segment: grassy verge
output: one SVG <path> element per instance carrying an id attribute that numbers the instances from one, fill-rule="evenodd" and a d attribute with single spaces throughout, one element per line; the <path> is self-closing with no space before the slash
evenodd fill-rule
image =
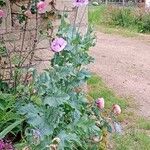
<path id="1" fill-rule="evenodd" d="M 142 36 L 142 34 L 138 33 L 137 32 L 132 30 L 126 29 L 119 27 L 115 27 L 100 25 L 98 26 L 97 24 L 95 27 L 96 30 L 101 32 L 104 33 L 111 34 L 120 35 L 124 37 L 135 37 Z"/>
<path id="2" fill-rule="evenodd" d="M 96 99 L 100 97 L 102 97 L 105 99 L 106 105 L 106 109 L 109 111 L 113 103 L 114 104 L 118 104 L 120 105 L 122 109 L 122 113 L 119 117 L 118 120 L 123 123 L 122 124 L 125 130 L 123 135 L 120 135 L 114 134 L 112 137 L 114 143 L 112 144 L 114 145 L 113 150 L 149 150 L 150 144 L 150 121 L 147 120 L 143 118 L 136 116 L 133 112 L 129 111 L 130 108 L 134 106 L 134 105 L 132 101 L 133 100 L 121 98 L 116 95 L 111 89 L 107 87 L 100 77 L 94 74 L 88 82 L 89 93 L 88 94 L 92 99 Z"/>
<path id="3" fill-rule="evenodd" d="M 90 24 L 94 25 L 97 30 L 102 32 L 104 33 L 113 34 L 117 34 L 121 35 L 125 37 L 134 37 L 139 35 L 136 30 L 127 29 L 119 27 L 111 26 L 104 23 L 104 15 L 107 8 L 105 5 L 100 5 L 102 6 L 90 6 L 89 9 L 89 19 L 88 19 Z"/>
<path id="4" fill-rule="evenodd" d="M 105 5 L 100 5 L 102 6 L 89 6 L 89 11 L 87 12 L 89 12 L 88 16 L 89 18 L 88 19 L 89 23 L 93 24 L 94 25 L 99 25 L 103 23 L 103 17 L 104 19 L 103 15 L 105 12 L 107 8 Z"/>
<path id="5" fill-rule="evenodd" d="M 144 30 L 137 29 L 141 27 L 141 26 L 145 29 L 149 28 L 148 27 L 150 22 L 149 23 L 149 19 L 145 20 L 143 19 L 147 17 L 146 14 L 141 17 L 142 21 L 140 23 L 140 19 L 137 15 L 142 11 L 136 11 L 136 8 L 135 10 L 130 8 L 131 9 L 126 8 L 125 11 L 123 8 L 119 14 L 119 8 L 118 9 L 114 7 L 103 5 L 99 5 L 101 6 L 90 6 L 89 9 L 89 23 L 95 26 L 97 30 L 105 33 L 114 34 L 118 34 L 126 37 L 130 37 L 141 36 L 142 31 L 143 31 L 146 35 L 146 31 L 147 31 L 148 34 L 148 30 L 147 30 L 144 32 Z M 127 12 L 135 12 L 135 15 L 132 15 Z M 120 14 L 122 12 L 124 13 Z M 112 8 L 112 12 L 111 10 Z M 138 23 L 135 23 L 136 22 Z"/>

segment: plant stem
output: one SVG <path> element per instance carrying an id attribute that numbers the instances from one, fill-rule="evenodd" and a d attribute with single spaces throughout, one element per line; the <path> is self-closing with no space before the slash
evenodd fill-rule
<path id="1" fill-rule="evenodd" d="M 75 10 L 75 16 L 73 24 L 72 36 L 72 38 L 76 27 L 76 23 L 78 12 L 78 7 L 76 7 Z"/>
<path id="2" fill-rule="evenodd" d="M 82 16 L 80 20 L 77 32 L 79 32 L 80 27 L 84 16 L 87 9 L 87 6 L 85 6 L 85 8 L 83 12 Z"/>

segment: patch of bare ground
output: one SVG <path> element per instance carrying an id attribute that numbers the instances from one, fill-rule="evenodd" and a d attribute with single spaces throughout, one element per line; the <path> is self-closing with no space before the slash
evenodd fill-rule
<path id="1" fill-rule="evenodd" d="M 114 89 L 119 95 L 127 97 L 132 97 L 135 101 L 138 107 L 137 113 L 141 116 L 145 117 L 150 118 L 150 36 L 148 35 L 144 35 L 136 37 L 128 38 L 123 37 L 118 35 L 106 34 L 98 32 L 96 33 L 97 37 L 97 43 L 95 47 L 90 50 L 90 54 L 95 58 L 95 62 L 93 64 L 89 65 L 90 70 L 95 73 L 96 73 L 102 77 L 110 87 Z"/>

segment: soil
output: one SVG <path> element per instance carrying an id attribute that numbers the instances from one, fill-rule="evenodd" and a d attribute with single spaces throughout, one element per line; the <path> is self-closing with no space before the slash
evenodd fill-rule
<path id="1" fill-rule="evenodd" d="M 97 43 L 95 47 L 91 49 L 90 54 L 95 58 L 95 62 L 89 66 L 90 70 L 95 73 L 101 76 L 109 86 L 115 90 L 120 96 L 128 97 L 132 97 L 134 99 L 135 103 L 138 107 L 136 112 L 140 115 L 144 117 L 146 117 L 150 119 L 150 36 L 147 36 L 127 38 L 118 35 L 106 34 L 98 32 L 96 33 L 97 37 Z"/>

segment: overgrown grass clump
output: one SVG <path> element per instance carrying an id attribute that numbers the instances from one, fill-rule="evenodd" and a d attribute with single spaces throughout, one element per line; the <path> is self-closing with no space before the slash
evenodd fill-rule
<path id="1" fill-rule="evenodd" d="M 141 33 L 150 33 L 150 13 L 140 9 L 129 7 L 122 7 L 110 6 L 100 5 L 102 6 L 97 6 L 93 7 L 93 6 L 89 8 L 89 22 L 96 25 L 106 25 L 112 27 L 118 27 L 127 28 L 134 31 Z"/>

